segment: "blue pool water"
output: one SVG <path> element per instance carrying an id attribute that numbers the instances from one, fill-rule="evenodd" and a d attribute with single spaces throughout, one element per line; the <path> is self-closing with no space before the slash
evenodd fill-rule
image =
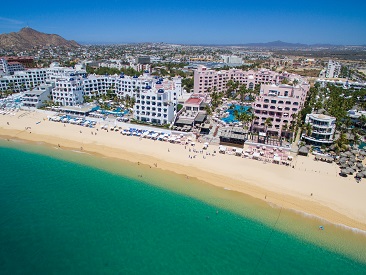
<path id="1" fill-rule="evenodd" d="M 227 111 L 229 112 L 229 116 L 221 119 L 223 121 L 227 123 L 238 122 L 238 120 L 236 120 L 234 115 L 234 111 L 237 110 L 240 112 L 238 113 L 247 112 L 250 108 L 250 106 L 247 106 L 235 105 L 234 109 L 228 109 Z"/>

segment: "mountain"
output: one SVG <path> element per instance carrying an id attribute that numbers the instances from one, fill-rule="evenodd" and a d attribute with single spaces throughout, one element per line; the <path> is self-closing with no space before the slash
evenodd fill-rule
<path id="1" fill-rule="evenodd" d="M 26 50 L 30 49 L 34 47 L 53 46 L 62 46 L 67 48 L 71 48 L 80 47 L 78 43 L 72 40 L 67 40 L 56 34 L 45 34 L 28 27 L 23 28 L 18 32 L 13 32 L 6 34 L 0 34 L 0 48 L 7 50 L 15 50 L 19 51 Z"/>
<path id="2" fill-rule="evenodd" d="M 308 47 L 310 46 L 306 44 L 296 43 L 291 43 L 280 41 L 279 40 L 277 41 L 270 42 L 264 43 L 251 43 L 245 44 L 242 46 L 254 47 L 273 48 L 297 48 Z"/>

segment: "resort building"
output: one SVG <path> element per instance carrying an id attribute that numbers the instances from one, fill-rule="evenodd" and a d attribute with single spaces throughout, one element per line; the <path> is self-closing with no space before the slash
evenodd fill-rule
<path id="1" fill-rule="evenodd" d="M 334 136 L 336 125 L 336 118 L 327 115 L 319 114 L 307 114 L 306 117 L 305 122 L 311 126 L 311 132 L 305 133 L 301 136 L 306 142 L 307 144 L 318 145 L 316 146 L 328 145 L 332 144 L 334 140 Z"/>
<path id="2" fill-rule="evenodd" d="M 177 114 L 176 119 L 174 123 L 176 127 L 180 127 L 184 129 L 183 127 L 190 129 L 193 125 L 201 124 L 205 121 L 207 116 L 205 108 L 210 102 L 209 96 L 205 93 L 203 94 L 193 94 L 184 102 L 183 107 Z"/>
<path id="3" fill-rule="evenodd" d="M 143 88 L 145 89 L 138 90 L 135 97 L 136 101 L 133 108 L 133 115 L 134 119 L 144 122 L 163 125 L 169 124 L 173 121 L 175 113 L 176 107 L 174 97 L 174 92 L 170 90 L 158 89 L 155 87 L 147 86 Z"/>
<path id="4" fill-rule="evenodd" d="M 24 65 L 23 67 L 22 63 L 15 61 L 7 61 L 7 59 L 5 58 L 0 58 L 0 73 L 3 75 L 12 75 L 17 71 L 21 71 L 25 70 Z"/>
<path id="5" fill-rule="evenodd" d="M 56 79 L 64 77 L 81 77 L 85 78 L 87 75 L 87 73 L 84 66 L 79 64 L 75 65 L 75 70 L 74 68 L 62 67 L 58 62 L 54 62 L 50 64 L 50 67 L 46 69 L 47 79 L 49 80 L 56 81 Z"/>
<path id="6" fill-rule="evenodd" d="M 247 89 L 254 89 L 255 85 L 260 84 L 280 84 L 285 78 L 292 80 L 300 77 L 296 75 L 285 73 L 281 73 L 274 72 L 267 69 L 262 69 L 255 71 L 254 70 L 244 71 L 240 69 L 233 69 L 217 71 L 209 69 L 204 66 L 199 66 L 194 72 L 194 93 L 202 93 L 206 92 L 211 91 L 223 92 L 227 90 L 227 84 L 229 80 L 237 82 L 241 85 L 245 85 Z"/>
<path id="7" fill-rule="evenodd" d="M 51 94 L 53 86 L 45 84 L 42 84 L 30 91 L 26 91 L 24 94 L 22 103 L 24 107 L 39 108 L 43 106 L 46 101 L 50 101 L 51 99 Z"/>
<path id="8" fill-rule="evenodd" d="M 242 58 L 235 56 L 222 55 L 221 57 L 224 63 L 229 64 L 234 64 L 241 65 L 243 62 Z"/>
<path id="9" fill-rule="evenodd" d="M 346 80 L 348 81 L 334 80 L 324 79 L 318 78 L 320 79 L 317 79 L 316 83 L 319 83 L 322 88 L 327 87 L 327 85 L 332 85 L 336 86 L 341 87 L 344 89 L 352 89 L 356 90 L 365 89 L 366 87 L 366 82 L 363 83 L 359 82 L 353 82 Z"/>
<path id="10" fill-rule="evenodd" d="M 116 84 L 118 79 L 117 77 L 103 76 L 94 75 L 90 75 L 86 78 L 82 79 L 84 89 L 84 93 L 83 95 L 88 97 L 92 97 L 104 95 L 109 91 L 113 92 L 114 94 L 116 91 Z"/>
<path id="11" fill-rule="evenodd" d="M 255 118 L 252 125 L 252 130 L 256 132 L 266 132 L 270 134 L 279 136 L 286 133 L 290 126 L 293 119 L 293 114 L 296 114 L 303 108 L 307 93 L 311 87 L 307 82 L 302 82 L 301 84 L 294 86 L 284 84 L 276 85 L 275 84 L 269 85 L 263 84 L 260 89 L 260 93 L 256 98 L 252 105 Z M 271 123 L 265 123 L 269 121 L 270 119 Z"/>
<path id="12" fill-rule="evenodd" d="M 70 78 L 63 78 L 57 79 L 55 83 L 55 87 L 52 90 L 52 98 L 54 102 L 55 103 L 64 106 L 74 106 L 83 103 L 83 89 L 82 80 L 79 78 L 68 77 Z"/>
<path id="13" fill-rule="evenodd" d="M 2 56 L 4 57 L 0 57 L 0 59 L 4 59 L 8 62 L 16 62 L 22 64 L 24 68 L 30 68 L 34 67 L 34 58 L 30 56 Z"/>
<path id="14" fill-rule="evenodd" d="M 46 70 L 44 69 L 31 69 L 23 71 L 18 71 L 14 72 L 14 75 L 8 76 L 3 76 L 0 80 L 0 89 L 1 91 L 5 91 L 9 89 L 14 91 L 17 92 L 21 92 L 26 90 L 31 89 L 41 84 L 45 83 L 46 77 Z"/>
<path id="15" fill-rule="evenodd" d="M 326 70 L 325 77 L 328 78 L 338 78 L 339 74 L 340 76 L 341 68 L 341 64 L 332 60 L 329 60 Z"/>

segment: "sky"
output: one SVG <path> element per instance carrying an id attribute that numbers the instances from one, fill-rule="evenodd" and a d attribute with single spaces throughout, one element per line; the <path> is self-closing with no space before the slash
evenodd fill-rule
<path id="1" fill-rule="evenodd" d="M 366 1 L 328 1 L 316 0 L 298 1 L 234 0 L 230 1 L 204 0 L 167 1 L 163 0 L 150 1 L 140 0 L 120 1 L 116 0 L 94 1 L 77 0 L 71 1 L 34 0 L 30 1 L 18 0 L 1 3 L 0 16 L 0 33 L 18 32 L 21 28 L 28 26 L 41 32 L 58 34 L 67 39 L 72 39 L 82 43 L 114 43 L 157 42 L 187 44 L 239 44 L 265 42 L 280 40 L 285 42 L 311 44 L 326 43 L 344 45 L 366 45 Z"/>

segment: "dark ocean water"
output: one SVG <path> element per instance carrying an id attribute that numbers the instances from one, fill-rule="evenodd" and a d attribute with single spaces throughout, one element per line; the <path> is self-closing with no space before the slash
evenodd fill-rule
<path id="1" fill-rule="evenodd" d="M 7 274 L 285 274 L 312 274 L 317 273 L 336 274 L 366 274 L 366 268 L 362 248 L 356 246 L 353 253 L 352 243 L 365 242 L 365 237 L 348 230 L 334 229 L 335 240 L 322 238 L 319 234 L 326 234 L 332 230 L 321 232 L 315 230 L 309 233 L 293 233 L 285 228 L 305 228 L 319 222 L 299 215 L 281 214 L 281 209 L 259 206 L 249 201 L 242 204 L 243 198 L 233 196 L 232 202 L 224 195 L 225 191 L 211 191 L 204 186 L 199 189 L 184 183 L 184 177 L 156 171 L 151 175 L 149 169 L 139 170 L 144 178 L 134 177 L 127 173 L 136 174 L 138 168 L 124 167 L 121 163 L 113 167 L 118 173 L 77 162 L 78 158 L 94 159 L 90 162 L 102 162 L 108 167 L 108 160 L 89 156 L 79 156 L 74 152 L 65 152 L 62 159 L 49 155 L 21 150 L 22 146 L 0 147 L 1 168 L 0 195 L 0 274 Z M 159 186 L 159 179 L 164 182 L 164 186 Z M 189 192 L 195 192 L 197 196 L 191 196 Z M 344 241 L 345 251 L 341 248 Z M 263 217 L 257 220 L 256 215 Z"/>

